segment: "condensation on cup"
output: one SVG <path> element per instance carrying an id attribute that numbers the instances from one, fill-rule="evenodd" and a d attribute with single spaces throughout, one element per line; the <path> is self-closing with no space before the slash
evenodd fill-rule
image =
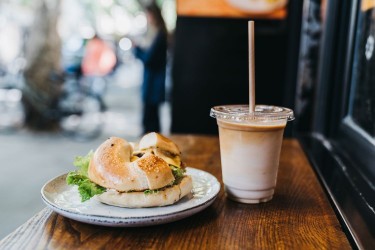
<path id="1" fill-rule="evenodd" d="M 256 105 L 254 113 L 249 113 L 249 105 L 224 105 L 211 108 L 210 116 L 216 118 L 219 130 L 220 149 L 223 180 L 227 197 L 232 200 L 244 203 L 255 203 L 266 202 L 272 199 L 276 185 L 280 154 L 284 130 L 287 122 L 294 119 L 293 111 L 287 108 L 264 105 Z"/>

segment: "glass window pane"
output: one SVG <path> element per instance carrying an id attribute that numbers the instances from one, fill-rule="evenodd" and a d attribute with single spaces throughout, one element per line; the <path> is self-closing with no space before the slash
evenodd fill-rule
<path id="1" fill-rule="evenodd" d="M 352 119 L 355 123 L 371 137 L 375 139 L 375 50 L 375 8 L 367 7 L 363 3 L 367 1 L 362 1 L 362 4 L 358 19 L 357 28 L 355 38 L 355 49 L 353 57 L 353 65 L 352 86 L 353 90 L 351 92 L 349 112 Z"/>

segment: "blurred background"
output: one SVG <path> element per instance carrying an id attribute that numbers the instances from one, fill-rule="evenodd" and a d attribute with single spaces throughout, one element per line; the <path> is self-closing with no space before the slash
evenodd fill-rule
<path id="1" fill-rule="evenodd" d="M 142 80 L 142 64 L 132 53 L 132 40 L 144 34 L 147 29 L 147 20 L 141 3 L 135 0 L 119 1 L 106 0 L 98 1 L 69 1 L 1 1 L 0 12 L 0 97 L 1 107 L 0 130 L 5 132 L 26 127 L 33 130 L 55 130 L 83 140 L 93 137 L 110 128 L 111 132 L 116 128 L 135 137 L 140 133 L 139 124 L 140 103 L 138 90 Z M 103 73 L 95 77 L 82 73 L 82 64 L 87 44 L 97 34 L 108 44 L 115 55 L 114 62 L 108 61 Z M 169 31 L 174 29 L 176 17 L 175 2 L 171 0 L 159 1 Z M 163 131 L 168 131 L 167 123 Z M 124 114 L 130 109 L 130 114 Z"/>
<path id="2" fill-rule="evenodd" d="M 124 0 L 77 1 L 73 0 L 55 1 L 37 1 L 12 0 L 0 2 L 0 160 L 2 173 L 0 177 L 0 188 L 9 191 L 0 193 L 1 204 L 0 209 L 0 237 L 1 239 L 44 206 L 39 196 L 40 189 L 45 182 L 55 176 L 73 169 L 72 162 L 75 156 L 86 154 L 90 149 L 94 149 L 109 136 L 120 136 L 131 141 L 137 139 L 142 132 L 141 117 L 142 107 L 140 91 L 143 75 L 143 63 L 134 57 L 132 40 L 145 34 L 147 30 L 147 19 L 143 7 L 148 1 Z M 97 34 L 107 45 L 116 58 L 103 63 L 104 73 L 94 77 L 82 72 L 82 63 L 88 43 Z M 173 31 L 176 21 L 175 0 L 158 1 L 168 30 Z M 170 120 L 170 105 L 166 102 L 161 105 L 162 122 L 161 133 L 169 134 Z M 170 84 L 167 78 L 166 85 Z"/>

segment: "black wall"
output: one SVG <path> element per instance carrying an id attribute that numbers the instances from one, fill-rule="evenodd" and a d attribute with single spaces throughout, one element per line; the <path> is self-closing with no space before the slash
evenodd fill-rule
<path id="1" fill-rule="evenodd" d="M 208 115 L 212 106 L 226 104 L 248 104 L 248 42 L 247 25 L 248 19 L 206 18 L 178 17 L 175 35 L 175 42 L 172 75 L 173 86 L 172 91 L 172 133 L 194 133 L 217 134 L 217 128 L 216 121 Z M 286 21 L 255 21 L 256 104 L 284 105 L 283 97 L 286 85 L 287 55 L 287 28 Z"/>

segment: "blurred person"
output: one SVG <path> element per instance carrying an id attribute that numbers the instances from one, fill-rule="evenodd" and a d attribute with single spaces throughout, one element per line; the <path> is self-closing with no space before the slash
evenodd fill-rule
<path id="1" fill-rule="evenodd" d="M 114 49 L 96 34 L 92 39 L 88 41 L 85 50 L 84 56 L 82 62 L 82 72 L 84 76 L 91 76 L 102 77 L 109 74 L 113 69 L 116 64 L 116 56 L 113 50 Z"/>
<path id="2" fill-rule="evenodd" d="M 154 3 L 152 3 L 145 8 L 148 25 L 147 31 L 141 43 L 135 42 L 135 49 L 134 47 L 135 56 L 141 60 L 144 66 L 143 81 L 141 89 L 143 108 L 142 120 L 143 132 L 145 133 L 153 131 L 158 132 L 160 131 L 160 122 L 159 107 L 165 100 L 165 83 L 166 75 L 167 53 L 167 38 L 168 34 L 165 23 L 162 16 L 160 8 Z"/>
<path id="3" fill-rule="evenodd" d="M 82 62 L 81 68 L 83 77 L 86 79 L 86 83 L 90 90 L 90 93 L 96 97 L 99 100 L 102 111 L 105 109 L 105 105 L 102 96 L 105 91 L 106 87 L 106 82 L 104 77 L 112 73 L 116 65 L 117 60 L 115 52 L 111 45 L 109 44 L 97 35 L 95 35 L 92 39 L 87 42 Z"/>

